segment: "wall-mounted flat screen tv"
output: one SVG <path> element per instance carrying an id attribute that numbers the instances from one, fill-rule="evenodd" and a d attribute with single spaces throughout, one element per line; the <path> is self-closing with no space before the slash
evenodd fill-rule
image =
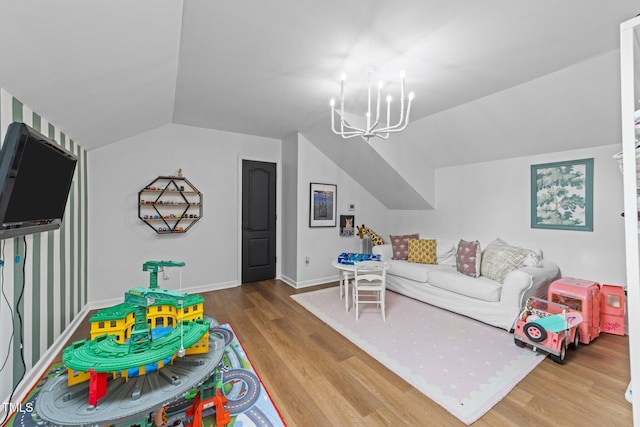
<path id="1" fill-rule="evenodd" d="M 76 167 L 77 158 L 54 141 L 46 137 L 34 129 L 23 123 L 14 122 L 9 125 L 0 153 L 0 239 L 21 236 L 59 228 L 63 218 Z"/>

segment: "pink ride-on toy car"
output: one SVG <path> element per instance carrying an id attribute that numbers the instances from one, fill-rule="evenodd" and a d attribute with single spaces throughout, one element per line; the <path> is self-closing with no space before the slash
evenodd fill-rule
<path id="1" fill-rule="evenodd" d="M 583 320 L 581 312 L 570 311 L 568 306 L 532 297 L 527 300 L 525 307 L 517 320 L 514 332 L 514 341 L 517 346 L 522 347 L 530 345 L 534 351 L 540 349 L 548 353 L 553 361 L 560 364 L 564 363 L 567 347 L 576 348 L 580 341 L 580 334 L 577 327 Z"/>

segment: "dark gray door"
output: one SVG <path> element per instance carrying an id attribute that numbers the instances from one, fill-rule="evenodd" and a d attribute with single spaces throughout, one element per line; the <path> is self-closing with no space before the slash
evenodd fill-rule
<path id="1" fill-rule="evenodd" d="M 264 280 L 275 278 L 276 266 L 276 165 L 271 163 L 243 160 L 242 185 L 242 283 Z"/>

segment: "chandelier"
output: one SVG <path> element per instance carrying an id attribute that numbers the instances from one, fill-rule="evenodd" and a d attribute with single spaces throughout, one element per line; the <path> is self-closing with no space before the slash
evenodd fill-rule
<path id="1" fill-rule="evenodd" d="M 344 106 L 345 102 L 344 93 L 344 88 L 345 74 L 341 75 L 340 112 L 340 128 L 336 130 L 335 119 L 336 112 L 335 101 L 332 97 L 330 102 L 331 110 L 331 126 L 334 133 L 341 136 L 345 139 L 360 136 L 368 142 L 371 137 L 378 137 L 384 139 L 388 139 L 390 133 L 400 132 L 405 129 L 409 121 L 411 103 L 414 97 L 413 91 L 408 94 L 408 99 L 405 98 L 405 76 L 403 71 L 400 76 L 400 115 L 399 120 L 395 125 L 391 125 L 391 104 L 392 98 L 388 94 L 386 98 L 386 127 L 380 120 L 381 98 L 381 92 L 384 85 L 380 80 L 377 86 L 377 97 L 375 110 L 375 120 L 372 116 L 372 102 L 371 73 L 368 73 L 368 99 L 366 117 L 366 128 L 359 128 L 351 125 L 345 121 L 344 114 Z M 406 116 L 405 113 L 405 103 L 406 105 Z"/>

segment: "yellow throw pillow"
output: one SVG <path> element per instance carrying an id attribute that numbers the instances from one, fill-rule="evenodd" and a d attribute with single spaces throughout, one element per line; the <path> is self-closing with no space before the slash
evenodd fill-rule
<path id="1" fill-rule="evenodd" d="M 408 242 L 408 262 L 430 264 L 437 264 L 436 245 L 436 239 L 410 239 Z"/>

